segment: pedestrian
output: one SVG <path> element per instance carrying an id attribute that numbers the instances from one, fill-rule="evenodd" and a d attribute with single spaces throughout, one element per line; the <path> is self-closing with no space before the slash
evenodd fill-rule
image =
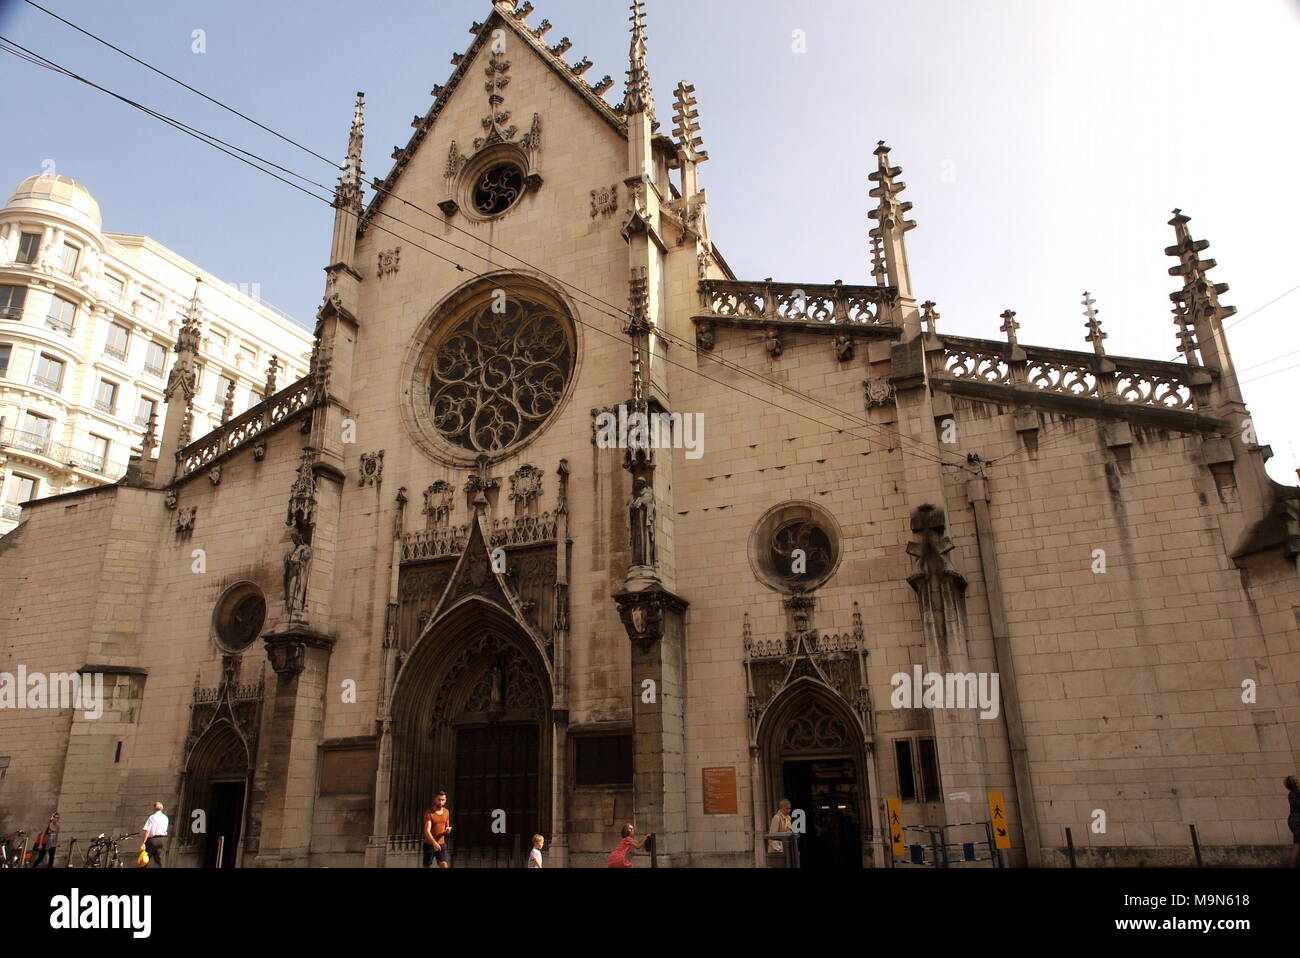
<path id="1" fill-rule="evenodd" d="M 36 857 L 31 867 L 39 867 L 43 858 L 48 857 L 47 869 L 54 867 L 54 862 L 58 835 L 60 830 L 60 814 L 56 811 L 51 817 L 46 827 L 37 838 L 35 847 Z"/>
<path id="2" fill-rule="evenodd" d="M 533 846 L 530 852 L 526 867 L 539 869 L 543 868 L 542 852 L 545 840 L 543 835 L 537 834 L 532 837 Z"/>
<path id="3" fill-rule="evenodd" d="M 793 826 L 790 799 L 782 798 L 779 803 L 778 810 L 771 820 L 769 827 L 769 835 L 778 834 L 793 834 Z M 784 841 L 768 838 L 768 852 L 774 854 L 781 854 L 784 850 Z"/>
<path id="4" fill-rule="evenodd" d="M 423 868 L 430 868 L 436 859 L 440 868 L 449 868 L 449 858 L 447 843 L 451 836 L 450 813 L 447 807 L 447 794 L 441 790 L 436 793 L 433 804 L 426 813 L 424 819 L 423 842 Z"/>
<path id="5" fill-rule="evenodd" d="M 1290 829 L 1293 841 L 1290 859 L 1290 867 L 1295 868 L 1300 867 L 1300 787 L 1295 776 L 1288 776 L 1284 781 L 1284 785 L 1288 791 L 1289 813 L 1287 823 Z"/>
<path id="6" fill-rule="evenodd" d="M 168 818 L 164 813 L 164 803 L 155 801 L 153 808 L 153 812 L 148 818 L 143 826 L 141 851 L 148 853 L 149 858 L 148 867 L 165 868 L 164 857 L 166 840 L 168 836 L 169 822 Z"/>
<path id="7" fill-rule="evenodd" d="M 622 837 L 619 844 L 610 855 L 607 861 L 607 868 L 631 868 L 636 866 L 628 859 L 632 849 L 640 850 L 653 835 L 653 833 L 649 833 L 638 842 L 635 838 L 634 828 L 632 824 L 625 824 L 622 829 Z"/>

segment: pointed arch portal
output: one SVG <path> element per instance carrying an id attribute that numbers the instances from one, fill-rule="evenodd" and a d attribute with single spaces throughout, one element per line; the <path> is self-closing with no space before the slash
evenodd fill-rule
<path id="1" fill-rule="evenodd" d="M 533 833 L 551 834 L 552 689 L 548 666 L 535 641 L 506 609 L 480 596 L 470 596 L 429 625 L 399 673 L 393 699 L 389 832 L 393 838 L 421 835 L 424 815 L 438 789 L 447 791 L 453 829 L 452 854 L 455 865 L 504 864 L 528 850 Z"/>
<path id="2" fill-rule="evenodd" d="M 793 809 L 804 813 L 805 830 L 800 843 L 801 866 L 812 869 L 861 868 L 869 858 L 871 837 L 867 758 L 860 723 L 836 694 L 814 678 L 802 677 L 790 684 L 765 712 L 758 734 L 762 781 L 770 817 L 783 797 L 790 799 Z M 766 832 L 767 819 L 755 824 Z"/>

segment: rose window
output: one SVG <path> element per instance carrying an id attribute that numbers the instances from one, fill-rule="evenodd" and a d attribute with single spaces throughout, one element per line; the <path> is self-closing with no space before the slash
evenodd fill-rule
<path id="1" fill-rule="evenodd" d="M 514 164 L 508 163 L 491 167 L 480 176 L 473 190 L 473 204 L 476 211 L 482 216 L 496 216 L 510 209 L 524 192 L 524 175 L 522 170 Z"/>
<path id="2" fill-rule="evenodd" d="M 823 579 L 834 563 L 834 554 L 830 540 L 825 531 L 816 524 L 806 521 L 795 521 L 782 526 L 773 537 L 771 548 L 771 563 L 780 576 L 797 585 Z M 802 562 L 796 562 L 796 558 L 802 558 Z M 802 555 L 796 557 L 796 551 Z"/>
<path id="3" fill-rule="evenodd" d="M 448 333 L 437 349 L 432 366 L 428 396 L 434 429 L 446 442 L 476 454 L 496 454 L 531 437 L 559 406 L 573 371 L 574 353 L 568 322 L 552 306 L 508 296 L 503 311 L 496 297 L 479 307 Z"/>

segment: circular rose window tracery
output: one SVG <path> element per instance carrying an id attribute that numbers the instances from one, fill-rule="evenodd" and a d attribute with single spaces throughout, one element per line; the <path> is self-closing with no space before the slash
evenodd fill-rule
<path id="1" fill-rule="evenodd" d="M 473 189 L 473 207 L 480 215 L 489 217 L 498 215 L 510 209 L 524 193 L 524 173 L 515 163 L 503 163 L 492 167 L 482 173 L 477 180 Z"/>
<path id="2" fill-rule="evenodd" d="M 560 405 L 573 370 L 574 354 L 567 320 L 554 307 L 506 292 L 504 302 L 497 296 L 477 307 L 450 331 L 436 348 L 428 388 L 429 411 L 435 431 L 446 442 L 474 454 L 496 454 L 529 438 Z"/>

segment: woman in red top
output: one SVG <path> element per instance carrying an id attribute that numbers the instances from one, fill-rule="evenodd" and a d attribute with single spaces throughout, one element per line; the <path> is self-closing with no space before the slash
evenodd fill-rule
<path id="1" fill-rule="evenodd" d="M 622 830 L 622 838 L 619 844 L 609 857 L 607 861 L 607 868 L 631 868 L 636 866 L 630 861 L 628 857 L 633 849 L 641 850 L 652 834 L 646 834 L 639 843 L 635 838 L 633 825 L 627 823 Z"/>

